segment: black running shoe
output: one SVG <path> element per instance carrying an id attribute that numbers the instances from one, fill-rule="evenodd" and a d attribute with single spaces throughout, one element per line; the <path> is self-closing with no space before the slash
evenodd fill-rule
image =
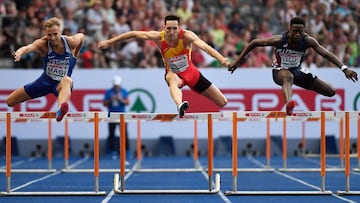
<path id="1" fill-rule="evenodd" d="M 185 112 L 189 107 L 189 102 L 187 101 L 182 102 L 178 107 L 178 110 L 179 114 L 181 117 L 184 116 Z"/>

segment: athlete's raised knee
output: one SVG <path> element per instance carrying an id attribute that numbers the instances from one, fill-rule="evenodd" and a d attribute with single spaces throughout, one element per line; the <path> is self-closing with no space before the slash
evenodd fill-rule
<path id="1" fill-rule="evenodd" d="M 64 76 L 61 80 L 62 83 L 70 83 L 71 85 L 72 79 L 68 76 Z"/>
<path id="2" fill-rule="evenodd" d="M 220 101 L 221 102 L 217 104 L 221 107 L 225 107 L 227 105 L 228 101 L 225 97 Z"/>
<path id="3" fill-rule="evenodd" d="M 15 104 L 13 100 L 14 99 L 12 99 L 9 97 L 7 97 L 7 101 L 6 99 L 7 104 L 9 107 L 13 107 Z"/>
<path id="4" fill-rule="evenodd" d="M 325 95 L 323 96 L 332 97 L 336 94 L 336 91 L 333 89 L 329 89 L 329 91 L 327 91 L 323 94 Z"/>

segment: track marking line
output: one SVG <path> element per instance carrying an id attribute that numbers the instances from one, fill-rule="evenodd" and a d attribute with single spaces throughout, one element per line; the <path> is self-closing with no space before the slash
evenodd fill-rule
<path id="1" fill-rule="evenodd" d="M 101 202 L 102 203 L 108 203 L 114 195 L 115 193 L 113 189 L 112 189 L 107 195 Z M 126 180 L 132 175 L 134 170 L 137 168 L 138 164 L 138 162 L 136 162 L 130 170 L 125 176 L 124 179 Z"/>
<path id="2" fill-rule="evenodd" d="M 316 186 L 299 179 L 295 177 L 289 175 L 285 173 L 275 170 L 274 174 L 275 173 L 279 175 L 289 179 L 307 186 L 313 188 L 317 190 L 321 190 L 322 189 Z M 357 202 L 340 196 L 333 193 L 333 194 L 330 195 L 341 200 L 351 203 L 357 203 Z M 258 165 L 262 167 L 267 167 L 264 164 L 257 160 L 252 157 L 248 157 L 249 160 Z"/>
<path id="3" fill-rule="evenodd" d="M 11 166 L 18 166 L 22 164 L 27 162 L 31 162 L 35 160 L 35 158 L 31 157 L 33 158 L 30 158 L 26 160 L 22 160 L 11 163 Z M 5 169 L 6 167 L 6 165 L 2 166 L 1 165 L 0 169 Z"/>
<path id="4" fill-rule="evenodd" d="M 53 176 L 57 175 L 61 173 L 62 172 L 58 171 L 50 174 L 37 179 L 35 179 L 19 186 L 12 189 L 11 192 L 13 192 L 17 190 L 21 189 L 37 182 L 39 182 L 43 180 L 47 179 Z M 72 165 L 69 166 L 69 169 L 71 166 L 71 168 L 75 167 L 75 166 L 80 164 L 88 159 L 89 158 L 85 158 L 83 159 L 82 159 L 76 162 Z"/>
<path id="5" fill-rule="evenodd" d="M 226 203 L 231 203 L 230 198 L 229 200 L 221 190 L 221 186 L 220 188 L 220 192 L 219 190 L 218 194 L 222 200 Z M 205 179 L 209 181 L 209 178 L 207 173 L 201 164 L 199 160 L 198 162 L 198 166 L 201 170 L 201 172 L 205 178 Z M 212 181 L 212 187 L 216 186 L 215 185 L 214 181 Z M 221 183 L 221 178 L 220 180 L 220 185 Z"/>

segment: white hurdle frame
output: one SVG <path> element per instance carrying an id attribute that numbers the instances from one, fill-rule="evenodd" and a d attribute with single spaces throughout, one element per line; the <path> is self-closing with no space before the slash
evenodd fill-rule
<path id="1" fill-rule="evenodd" d="M 14 121 L 18 123 L 23 123 L 33 121 L 38 121 L 43 122 L 47 121 L 48 125 L 48 147 L 47 154 L 48 164 L 48 168 L 46 169 L 30 169 L 32 168 L 26 169 L 12 169 L 12 173 L 52 173 L 57 171 L 57 170 L 52 168 L 52 156 L 53 158 L 52 149 L 52 120 L 50 119 L 46 119 L 48 120 L 42 119 L 32 120 L 25 118 L 19 118 Z M 44 118 L 48 116 L 52 116 L 52 113 L 48 112 L 50 113 L 45 113 L 45 116 L 42 117 Z M 6 171 L 6 169 L 0 169 L 0 173 L 5 173 Z M 6 122 L 6 119 L 1 117 L 0 122 Z"/>
<path id="2" fill-rule="evenodd" d="M 357 123 L 358 137 L 359 139 L 360 133 L 360 128 L 359 126 L 360 122 L 359 120 L 360 116 L 360 112 L 345 112 L 345 190 L 343 191 L 341 190 L 337 191 L 338 196 L 339 195 L 360 195 L 360 191 L 351 191 L 350 188 L 350 148 L 351 150 L 350 141 L 350 119 L 357 119 Z M 358 152 L 358 157 L 359 155 L 359 151 Z M 358 142 L 359 144 L 359 140 L 358 138 Z M 358 148 L 359 149 L 359 145 Z"/>
<path id="3" fill-rule="evenodd" d="M 178 114 L 156 113 L 142 113 L 138 114 L 126 113 L 110 113 L 110 119 L 120 121 L 120 173 L 115 174 L 113 179 L 114 185 L 113 191 L 117 194 L 214 194 L 220 192 L 220 174 L 216 174 L 214 188 L 213 185 L 213 144 L 213 119 L 220 119 L 221 115 L 220 113 L 188 113 L 181 118 Z M 207 168 L 208 176 L 208 189 L 198 190 L 188 190 L 190 189 L 175 190 L 125 190 L 125 158 L 126 160 L 125 151 L 126 142 L 125 135 L 125 120 L 135 120 L 158 121 L 164 121 L 193 120 L 207 120 L 208 124 L 208 170 Z M 183 172 L 177 169 L 175 170 L 156 170 L 153 172 Z M 141 172 L 144 170 L 139 168 L 133 172 Z M 150 168 L 144 172 L 149 172 L 152 170 Z M 197 171 L 202 171 L 197 169 L 193 169 Z M 189 170 L 183 169 L 187 172 Z"/>
<path id="4" fill-rule="evenodd" d="M 358 163 L 357 168 L 353 168 L 353 171 L 358 172 L 360 172 L 360 116 L 358 116 L 357 121 L 357 154 L 356 152 L 357 156 L 357 159 Z"/>
<path id="5" fill-rule="evenodd" d="M 63 119 L 68 120 L 86 120 L 94 122 L 94 187 L 94 191 L 42 191 L 20 192 L 15 192 L 11 190 L 11 130 L 11 123 L 13 119 L 22 119 L 30 121 L 32 120 L 47 119 L 54 119 L 57 113 L 51 112 L 0 112 L 0 119 L 6 119 L 6 191 L 0 192 L 0 196 L 42 196 L 53 195 L 57 196 L 62 195 L 70 196 L 89 195 L 106 195 L 106 191 L 99 191 L 99 114 L 101 118 L 105 118 L 108 115 L 105 113 L 91 112 L 87 112 L 67 113 Z"/>
<path id="6" fill-rule="evenodd" d="M 310 112 L 294 113 L 293 116 L 287 116 L 285 112 L 275 111 L 266 112 L 264 111 L 260 111 L 256 112 L 252 111 L 243 111 L 241 112 L 223 112 L 223 118 L 233 119 L 233 133 L 237 138 L 237 124 L 234 120 L 238 120 L 251 119 L 259 120 L 276 119 L 280 118 L 284 119 L 284 124 L 286 120 L 299 120 L 313 119 L 315 118 L 320 120 L 321 126 L 321 168 L 320 172 L 321 178 L 321 191 L 237 191 L 237 162 L 233 162 L 233 190 L 224 192 L 227 195 L 329 195 L 333 192 L 325 189 L 326 160 L 325 131 L 325 121 L 326 117 L 335 117 L 337 113 L 333 112 Z M 233 160 L 237 160 L 237 153 L 233 153 Z M 233 138 L 233 142 L 237 142 L 237 139 L 235 141 Z M 282 149 L 285 150 L 286 146 Z M 285 137 L 282 139 L 286 139 L 286 135 Z M 285 134 L 286 127 L 284 131 Z"/>
<path id="7" fill-rule="evenodd" d="M 304 116 L 304 113 L 300 112 L 295 113 L 291 116 L 286 119 L 283 119 L 283 123 L 284 127 L 283 132 L 283 168 L 279 168 L 278 170 L 282 172 L 321 172 L 322 168 L 291 168 L 287 167 L 287 151 L 286 153 L 287 143 L 286 139 L 287 131 L 286 127 L 287 125 L 287 121 L 298 121 L 317 122 L 321 119 L 321 111 L 308 111 L 310 112 L 305 112 L 310 114 Z M 336 112 L 332 111 L 323 111 L 325 114 L 325 118 L 324 122 L 325 124 L 327 120 L 340 120 L 345 117 L 345 112 L 341 111 Z M 345 170 L 345 169 L 341 166 L 337 168 L 326 168 L 326 172 L 341 172 Z M 321 159 L 322 157 L 321 153 L 317 156 Z M 319 113 L 320 116 L 315 115 Z M 324 151 L 325 155 L 328 156 Z"/>

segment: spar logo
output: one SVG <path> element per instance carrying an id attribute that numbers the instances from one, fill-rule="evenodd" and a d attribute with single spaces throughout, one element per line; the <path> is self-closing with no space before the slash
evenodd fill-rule
<path id="1" fill-rule="evenodd" d="M 130 108 L 127 110 L 131 112 L 142 113 L 146 112 L 149 113 L 154 113 L 156 109 L 156 103 L 153 95 L 148 91 L 145 89 L 137 88 L 129 91 L 129 98 L 131 102 Z"/>
<path id="2" fill-rule="evenodd" d="M 99 90 L 75 90 L 72 92 L 71 99 L 69 103 L 69 112 L 84 111 L 91 111 L 108 112 L 107 108 L 103 104 L 103 100 L 106 89 L 101 89 Z M 6 99 L 8 94 L 10 94 L 11 90 L 0 90 L 0 111 L 8 112 L 15 111 L 31 112 L 32 111 L 45 111 L 54 112 L 58 110 L 58 104 L 57 99 L 54 95 L 50 94 L 49 95 L 24 102 L 13 107 L 8 107 L 6 103 Z M 126 110 L 130 112 L 143 113 L 151 113 L 155 112 L 156 108 L 156 103 L 154 97 L 150 92 L 145 89 L 136 88 L 129 90 L 130 105 L 128 105 Z M 70 114 L 76 117 L 78 115 Z M 28 115 L 23 115 L 28 117 L 30 114 Z"/>
<path id="3" fill-rule="evenodd" d="M 267 89 L 220 89 L 228 100 L 228 104 L 222 109 L 205 97 L 198 94 L 193 91 L 185 89 L 183 91 L 183 100 L 188 100 L 190 103 L 190 107 L 187 112 L 189 113 L 230 111 L 284 111 L 285 107 L 285 103 L 283 99 L 281 88 Z M 293 98 L 297 104 L 294 111 L 343 111 L 345 108 L 345 93 L 344 89 L 336 89 L 337 94 L 332 97 L 326 97 L 318 94 L 312 91 L 295 88 L 293 91 Z M 105 89 L 89 90 L 85 89 L 73 91 L 69 105 L 70 112 L 83 111 L 100 111 L 107 112 L 107 108 L 103 104 Z M 8 90 L 0 90 L 0 111 L 10 112 L 11 111 L 25 111 L 29 112 L 34 111 L 53 112 L 57 111 L 58 107 L 57 99 L 54 95 L 49 95 L 35 99 L 19 104 L 12 108 L 6 105 L 6 101 L 7 95 L 12 91 Z M 146 89 L 138 88 L 129 90 L 130 105 L 127 106 L 126 112 L 147 113 L 153 113 L 157 111 L 156 101 L 152 93 Z M 355 96 L 354 105 L 355 110 L 360 109 L 360 92 Z"/>
<path id="4" fill-rule="evenodd" d="M 183 91 L 184 99 L 190 101 L 190 109 L 186 112 L 208 112 L 231 111 L 285 111 L 285 102 L 282 93 L 281 88 L 267 89 L 263 88 L 261 89 L 221 89 L 221 90 L 229 102 L 224 108 L 220 108 L 208 99 L 189 90 Z M 336 95 L 332 97 L 325 97 L 313 91 L 296 88 L 293 91 L 292 99 L 296 101 L 297 105 L 294 111 L 343 111 L 345 108 L 345 93 L 344 89 L 336 89 Z"/>
<path id="5" fill-rule="evenodd" d="M 360 109 L 360 92 L 358 92 L 355 97 L 353 104 L 353 108 L 356 112 L 357 111 Z"/>

